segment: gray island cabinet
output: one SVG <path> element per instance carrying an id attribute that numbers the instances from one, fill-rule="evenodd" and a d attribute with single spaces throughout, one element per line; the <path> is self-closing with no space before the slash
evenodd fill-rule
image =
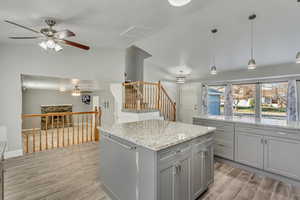
<path id="1" fill-rule="evenodd" d="M 101 126 L 100 155 L 100 169 L 101 179 L 104 188 L 112 200 L 195 200 L 207 189 L 209 184 L 213 182 L 214 175 L 213 160 L 213 134 L 216 128 L 185 124 L 177 122 L 172 122 L 160 120 L 148 120 L 138 122 L 115 124 L 107 128 Z"/>

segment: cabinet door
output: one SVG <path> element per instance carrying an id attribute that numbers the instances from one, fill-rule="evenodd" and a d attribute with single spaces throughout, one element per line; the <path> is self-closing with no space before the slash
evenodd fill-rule
<path id="1" fill-rule="evenodd" d="M 173 163 L 170 163 L 170 165 L 166 165 L 160 170 L 159 179 L 160 179 L 159 186 L 159 200 L 174 200 L 175 196 L 175 175 L 175 167 Z"/>
<path id="2" fill-rule="evenodd" d="M 193 199 L 191 197 L 191 184 L 192 186 L 191 177 L 191 161 L 192 155 L 190 150 L 189 152 L 187 152 L 183 155 L 180 156 L 180 159 L 176 165 L 177 171 L 175 178 L 176 178 L 175 183 L 175 189 L 179 189 L 176 191 L 178 192 L 176 196 L 175 200 L 189 200 Z"/>
<path id="3" fill-rule="evenodd" d="M 280 174 L 289 177 L 294 178 L 299 180 L 300 178 L 300 160 L 298 159 L 300 154 L 300 142 L 296 140 L 292 140 L 273 137 L 266 137 L 265 144 L 265 151 L 264 166 L 265 170 L 269 171 L 273 173 Z"/>
<path id="4" fill-rule="evenodd" d="M 207 151 L 205 155 L 205 171 L 204 171 L 206 175 L 206 188 L 207 188 L 209 184 L 213 183 L 214 179 L 214 149 L 212 144 L 211 143 L 208 147 L 207 145 Z"/>
<path id="5" fill-rule="evenodd" d="M 236 136 L 235 145 L 235 161 L 251 166 L 258 168 L 263 168 L 263 136 L 256 135 L 254 134 L 241 132 L 237 132 L 235 138 Z"/>
<path id="6" fill-rule="evenodd" d="M 193 182 L 193 193 L 194 199 L 195 199 L 200 196 L 200 195 L 205 189 L 205 175 L 206 177 L 205 170 L 205 162 L 206 152 L 201 148 L 197 148 L 196 146 L 193 157 L 193 178 L 192 176 Z"/>

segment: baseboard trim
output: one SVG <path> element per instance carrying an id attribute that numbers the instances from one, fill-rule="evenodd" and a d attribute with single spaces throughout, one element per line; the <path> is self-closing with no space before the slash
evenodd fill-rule
<path id="1" fill-rule="evenodd" d="M 283 176 L 276 174 L 271 173 L 260 169 L 249 166 L 239 163 L 236 162 L 231 160 L 227 160 L 227 159 L 216 156 L 214 157 L 216 161 L 221 162 L 232 165 L 233 166 L 237 168 L 238 168 L 252 172 L 260 176 L 267 176 L 274 179 L 300 187 L 300 181 Z"/>
<path id="2" fill-rule="evenodd" d="M 23 155 L 23 150 L 21 149 L 17 149 L 19 150 L 9 151 L 5 152 L 4 157 L 5 159 L 10 158 L 21 156 Z"/>

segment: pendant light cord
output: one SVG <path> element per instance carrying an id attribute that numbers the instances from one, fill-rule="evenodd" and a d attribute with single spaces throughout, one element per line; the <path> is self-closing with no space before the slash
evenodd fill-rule
<path id="1" fill-rule="evenodd" d="M 255 19 L 252 19 L 251 22 L 251 59 L 253 59 L 254 55 L 254 46 L 253 48 L 254 44 L 253 45 L 254 38 L 254 32 L 253 34 L 254 30 L 253 32 L 254 27 L 254 23 L 253 20 Z"/>

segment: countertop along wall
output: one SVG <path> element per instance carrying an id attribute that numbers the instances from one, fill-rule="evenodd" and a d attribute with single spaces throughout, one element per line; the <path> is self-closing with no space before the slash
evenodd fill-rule
<path id="1" fill-rule="evenodd" d="M 92 46 L 90 51 L 84 51 L 79 49 L 66 47 L 62 52 L 48 52 L 44 51 L 35 44 L 22 45 L 10 44 L 0 44 L 0 92 L 1 96 L 0 105 L 1 114 L 0 115 L 0 124 L 3 124 L 7 128 L 8 142 L 8 150 L 15 153 L 13 155 L 20 155 L 22 152 L 21 125 L 22 103 L 21 74 L 37 75 L 58 77 L 67 78 L 76 78 L 84 80 L 95 80 L 111 82 L 119 82 L 123 80 L 125 51 L 117 49 L 97 49 Z"/>

